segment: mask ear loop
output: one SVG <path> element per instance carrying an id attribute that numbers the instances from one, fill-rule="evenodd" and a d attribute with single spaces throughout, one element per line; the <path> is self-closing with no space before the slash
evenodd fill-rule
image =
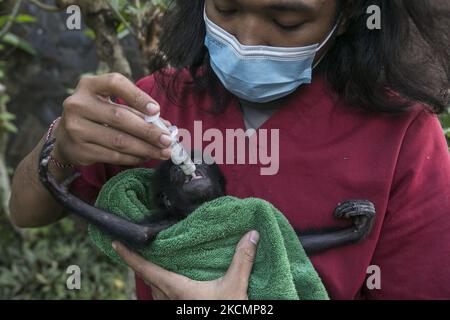
<path id="1" fill-rule="evenodd" d="M 314 65 L 312 68 L 314 70 L 322 61 L 325 57 L 326 55 L 326 53 L 324 53 Z"/>
<path id="2" fill-rule="evenodd" d="M 330 32 L 326 38 L 320 45 L 317 49 L 317 52 L 319 52 L 326 44 L 332 37 L 340 24 L 341 20 L 341 14 L 338 18 L 336 23 L 333 28 Z M 320 63 L 324 58 L 326 55 L 326 53 L 324 53 L 320 58 L 314 65 L 312 68 L 314 70 Z"/>

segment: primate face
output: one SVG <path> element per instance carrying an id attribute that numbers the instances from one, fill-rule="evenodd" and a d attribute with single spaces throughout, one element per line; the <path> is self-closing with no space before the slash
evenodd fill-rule
<path id="1" fill-rule="evenodd" d="M 163 199 L 163 205 L 169 209 L 174 210 L 184 216 L 190 213 L 194 209 L 203 203 L 225 195 L 225 180 L 217 165 L 213 164 L 209 165 L 204 163 L 196 164 L 196 177 L 186 176 L 183 172 L 180 167 L 175 165 L 170 160 L 161 164 L 157 171 L 156 178 L 156 184 L 158 196 Z"/>
<path id="2" fill-rule="evenodd" d="M 185 175 L 179 166 L 172 165 L 170 172 L 170 176 L 172 185 L 173 194 L 169 194 L 167 195 L 172 205 L 181 210 L 184 208 L 190 208 L 194 206 L 197 206 L 207 201 L 214 199 L 223 194 L 223 190 L 220 185 L 221 181 L 220 177 L 214 169 L 215 165 L 201 164 L 197 164 L 196 177 L 188 176 Z"/>
<path id="3" fill-rule="evenodd" d="M 184 179 L 183 183 L 181 187 L 181 192 L 183 192 L 188 198 L 193 200 L 206 193 L 212 188 L 214 189 L 214 187 L 219 182 L 212 179 L 218 178 L 217 174 L 213 174 L 213 171 L 209 165 L 205 164 L 199 164 L 195 166 L 197 169 L 195 173 L 196 175 L 195 177 L 189 176 L 185 176 L 181 170 L 177 165 L 172 168 L 178 168 L 178 176 L 180 172 L 185 177 L 181 178 Z"/>

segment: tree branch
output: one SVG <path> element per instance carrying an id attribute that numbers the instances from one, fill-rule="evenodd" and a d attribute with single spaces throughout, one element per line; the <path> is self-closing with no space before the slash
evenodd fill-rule
<path id="1" fill-rule="evenodd" d="M 38 0 L 27 0 L 39 8 L 46 11 L 53 12 L 57 12 L 62 11 L 60 10 L 62 9 L 57 6 L 55 6 L 43 3 Z"/>
<path id="2" fill-rule="evenodd" d="M 0 32 L 0 40 L 8 33 L 14 22 L 18 14 L 23 1 L 24 0 L 17 0 L 9 18 L 5 25 Z"/>
<path id="3" fill-rule="evenodd" d="M 116 9 L 109 0 L 105 0 L 105 1 L 110 9 L 118 18 L 130 32 L 133 36 L 137 37 L 137 35 L 135 31 L 119 11 L 119 10 Z"/>

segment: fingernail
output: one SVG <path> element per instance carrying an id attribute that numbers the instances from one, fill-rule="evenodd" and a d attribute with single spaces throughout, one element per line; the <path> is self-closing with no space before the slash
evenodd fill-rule
<path id="1" fill-rule="evenodd" d="M 165 149 L 161 151 L 161 154 L 164 159 L 169 159 L 171 158 L 172 150 L 171 148 L 167 148 L 169 149 Z"/>
<path id="2" fill-rule="evenodd" d="M 160 142 L 165 146 L 167 146 L 167 147 L 171 145 L 172 141 L 171 137 L 167 135 L 163 134 L 162 134 L 160 138 Z"/>
<path id="3" fill-rule="evenodd" d="M 116 242 L 113 242 L 112 244 L 112 248 L 115 250 L 117 250 L 117 246 Z"/>
<path id="4" fill-rule="evenodd" d="M 250 231 L 249 237 L 249 241 L 256 245 L 257 245 L 260 237 L 258 232 L 256 231 L 252 231 L 251 233 Z"/>
<path id="5" fill-rule="evenodd" d="M 151 103 L 147 104 L 146 108 L 149 112 L 149 113 L 153 115 L 154 114 L 155 114 L 160 111 L 160 107 L 156 104 L 153 102 L 149 102 Z"/>

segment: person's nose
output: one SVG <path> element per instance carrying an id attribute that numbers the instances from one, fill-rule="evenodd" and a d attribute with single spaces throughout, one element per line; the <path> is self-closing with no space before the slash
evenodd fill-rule
<path id="1" fill-rule="evenodd" d="M 262 45 L 266 46 L 269 45 L 269 40 L 268 42 L 267 35 L 266 26 L 256 17 L 244 16 L 241 22 L 235 32 L 235 36 L 242 45 L 253 46 Z"/>

